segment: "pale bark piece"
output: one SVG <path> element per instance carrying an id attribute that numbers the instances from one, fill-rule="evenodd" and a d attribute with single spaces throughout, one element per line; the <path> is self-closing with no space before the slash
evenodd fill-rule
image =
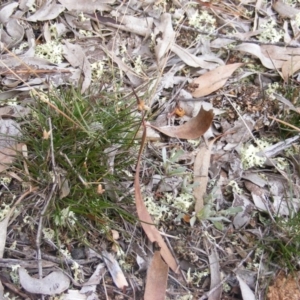
<path id="1" fill-rule="evenodd" d="M 61 5 L 56 3 L 56 1 L 49 0 L 45 2 L 43 6 L 39 9 L 32 15 L 28 18 L 27 17 L 27 21 L 33 22 L 40 21 L 45 21 L 54 19 L 58 17 L 60 13 L 64 11 L 65 7 Z"/>
<path id="2" fill-rule="evenodd" d="M 90 64 L 81 46 L 72 44 L 66 41 L 65 40 L 65 44 L 63 47 L 64 56 L 73 67 L 79 67 L 82 71 L 84 75 L 84 80 L 82 85 L 81 92 L 83 93 L 87 90 L 90 85 L 91 81 L 91 69 Z"/>
<path id="3" fill-rule="evenodd" d="M 92 0 L 94 1 L 86 0 L 75 0 L 77 1 L 71 0 L 59 0 L 60 3 L 69 10 L 74 10 L 82 12 L 92 12 L 96 10 L 101 11 L 107 11 L 111 10 L 111 8 L 108 4 L 114 4 L 115 0 Z"/>
<path id="4" fill-rule="evenodd" d="M 181 58 L 183 62 L 192 67 L 197 68 L 201 67 L 202 68 L 211 70 L 214 69 L 220 65 L 224 65 L 224 62 L 213 54 L 207 54 L 199 56 L 196 56 L 190 53 L 185 49 L 181 47 L 176 44 L 173 44 L 171 48 L 172 52 L 173 52 Z"/>
<path id="5" fill-rule="evenodd" d="M 270 158 L 274 157 L 278 155 L 283 151 L 290 147 L 299 140 L 300 136 L 298 135 L 295 136 L 290 138 L 289 138 L 283 141 L 281 141 L 275 144 L 271 145 L 267 147 L 263 150 L 255 154 L 257 155 L 257 156 Z"/>
<path id="6" fill-rule="evenodd" d="M 0 299 L 4 299 L 4 289 L 2 284 L 0 280 Z"/>
<path id="7" fill-rule="evenodd" d="M 237 275 L 237 278 L 239 282 L 243 300 L 256 300 L 255 295 L 254 293 L 241 277 Z"/>
<path id="8" fill-rule="evenodd" d="M 171 15 L 172 14 L 166 13 L 162 15 L 160 20 L 160 24 L 156 27 L 154 32 L 155 36 L 162 34 L 162 38 L 157 38 L 156 41 L 155 52 L 157 61 L 160 67 L 162 67 L 164 63 L 162 59 L 169 50 L 174 42 L 175 38 L 175 32 L 173 29 Z"/>
<path id="9" fill-rule="evenodd" d="M 179 126 L 170 126 L 156 127 L 152 125 L 149 125 L 153 128 L 168 136 L 177 138 L 182 139 L 196 139 L 203 135 L 209 128 L 211 125 L 214 115 L 212 110 L 207 111 L 203 109 L 203 107 L 202 106 L 197 116 L 193 118 L 184 124 Z"/>
<path id="10" fill-rule="evenodd" d="M 0 257 L 0 266 L 1 268 L 5 267 L 9 267 L 11 268 L 16 265 L 19 265 L 24 268 L 36 269 L 40 266 L 38 266 L 38 262 L 37 260 L 33 260 L 15 259 L 7 258 L 1 259 Z M 57 267 L 57 265 L 56 263 L 44 260 L 41 260 L 42 267 L 45 268 L 50 268 Z M 14 210 L 13 208 L 12 211 L 10 212 L 10 216 Z M 26 254 L 24 253 L 23 253 L 24 255 Z M 0 231 L 1 233 L 1 229 Z M 1 237 L 0 239 L 1 241 Z"/>
<path id="11" fill-rule="evenodd" d="M 161 255 L 159 251 L 155 251 L 154 255 L 147 273 L 147 277 L 144 298 L 146 300 L 164 300 L 166 295 L 167 284 L 168 272 L 169 269 L 167 264 L 162 260 Z"/>
<path id="12" fill-rule="evenodd" d="M 85 294 L 81 294 L 80 291 L 76 290 L 73 290 L 69 289 L 67 293 L 63 294 L 61 299 L 64 300 L 86 300 L 88 299 L 86 295 Z M 94 298 L 93 300 L 95 300 Z"/>
<path id="13" fill-rule="evenodd" d="M 94 300 L 99 299 L 96 291 L 97 285 L 99 285 L 101 281 L 101 280 L 106 272 L 105 264 L 101 263 L 97 265 L 96 269 L 91 277 L 87 282 L 83 284 L 83 286 L 80 291 L 80 294 L 84 294 L 87 295 L 87 300 Z"/>
<path id="14" fill-rule="evenodd" d="M 59 294 L 63 292 L 68 289 L 70 285 L 70 278 L 60 271 L 55 271 L 51 273 L 47 276 L 41 279 L 34 278 L 30 276 L 24 268 L 20 267 L 19 270 L 19 277 L 21 286 L 28 292 L 35 294 L 50 295 Z"/>
<path id="15" fill-rule="evenodd" d="M 104 250 L 102 253 L 103 259 L 112 277 L 115 284 L 119 289 L 123 289 L 123 288 L 128 286 L 128 284 L 124 274 L 115 258 L 114 257 L 113 255 Z"/>
<path id="16" fill-rule="evenodd" d="M 10 18 L 14 11 L 18 6 L 18 3 L 16 2 L 11 2 L 3 7 L 0 11 L 0 24 L 5 24 Z"/>
<path id="17" fill-rule="evenodd" d="M 10 211 L 5 218 L 0 222 L 0 259 L 3 258 L 4 250 L 6 241 L 7 229 L 8 223 L 10 216 Z"/>
<path id="18" fill-rule="evenodd" d="M 3 148 L 8 148 L 14 146 L 16 143 L 16 138 L 20 136 L 21 135 L 20 130 L 19 124 L 14 120 L 10 119 L 0 119 L 0 149 Z"/>
<path id="19" fill-rule="evenodd" d="M 208 180 L 208 172 L 210 164 L 211 152 L 213 144 L 213 141 L 210 141 L 207 147 L 204 143 L 201 147 L 195 159 L 194 166 L 194 183 L 195 187 L 194 188 L 193 193 L 195 200 L 195 209 L 196 215 L 203 209 L 204 205 L 204 197 L 206 193 L 207 186 Z"/>
<path id="20" fill-rule="evenodd" d="M 256 207 L 261 210 L 267 212 L 268 210 L 267 206 L 270 206 L 271 204 L 268 200 L 267 194 L 265 189 L 262 188 L 251 182 L 247 181 L 245 181 L 245 186 L 247 189 L 247 190 L 251 192 L 252 199 Z"/>
<path id="21" fill-rule="evenodd" d="M 208 300 L 220 300 L 221 298 L 223 286 L 220 284 L 222 279 L 221 276 L 220 268 L 219 259 L 217 252 L 214 248 L 211 253 L 208 258 L 209 258 L 210 271 L 211 281 L 210 286 L 210 290 L 211 290 L 215 288 L 217 289 L 209 295 Z M 218 287 L 218 288 L 215 287 L 219 286 Z"/>
<path id="22" fill-rule="evenodd" d="M 236 229 L 238 229 L 242 227 L 249 222 L 251 218 L 251 214 L 255 207 L 245 196 L 234 193 L 234 200 L 232 206 L 233 207 L 242 207 L 243 211 L 237 213 L 233 220 L 233 224 Z"/>
<path id="23" fill-rule="evenodd" d="M 135 188 L 135 197 L 137 213 L 144 231 L 151 242 L 156 242 L 161 249 L 161 255 L 170 268 L 176 273 L 178 273 L 178 266 L 172 254 L 168 248 L 161 235 L 153 223 L 150 215 L 148 212 L 142 197 L 139 179 L 140 170 L 140 166 L 141 156 L 144 144 L 145 144 L 146 138 L 147 133 L 146 132 L 147 128 L 145 126 L 143 134 L 142 142 L 139 153 L 134 182 Z"/>
<path id="24" fill-rule="evenodd" d="M 194 80 L 193 79 L 192 85 L 198 85 L 198 87 L 194 90 L 193 94 L 192 92 L 193 97 L 202 97 L 210 94 L 216 91 L 222 87 L 223 87 L 226 82 L 233 72 L 243 65 L 242 63 L 234 63 L 236 64 L 224 65 L 226 66 L 221 66 L 213 70 L 206 73 L 198 78 Z"/>

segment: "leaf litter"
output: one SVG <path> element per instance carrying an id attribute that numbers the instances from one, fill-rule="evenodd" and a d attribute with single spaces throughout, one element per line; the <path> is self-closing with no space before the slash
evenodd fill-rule
<path id="1" fill-rule="evenodd" d="M 157 131 L 149 135 L 138 160 L 137 168 L 123 171 L 135 173 L 127 183 L 128 195 L 123 197 L 110 196 L 115 202 L 135 195 L 137 216 L 141 224 L 129 244 L 125 239 L 114 243 L 116 247 L 103 246 L 102 256 L 112 257 L 109 261 L 100 256 L 95 256 L 98 267 L 87 275 L 99 277 L 90 285 L 93 296 L 101 298 L 107 291 L 101 261 L 105 262 L 116 287 L 131 296 L 141 290 L 147 298 L 153 282 L 146 284 L 145 295 L 142 285 L 135 288 L 127 283 L 122 259 L 116 260 L 111 253 L 123 247 L 129 261 L 132 251 L 146 244 L 140 232 L 141 226 L 151 243 L 157 242 L 160 250 L 153 253 L 158 267 L 154 272 L 148 266 L 148 279 L 163 276 L 160 287 L 171 300 L 179 295 L 188 299 L 203 297 L 205 292 L 210 291 L 209 300 L 233 297 L 240 299 L 261 298 L 276 294 L 280 289 L 276 283 L 267 291 L 264 278 L 276 278 L 277 269 L 268 264 L 268 244 L 263 239 L 266 235 L 291 234 L 287 225 L 277 226 L 275 218 L 282 218 L 288 223 L 294 220 L 299 211 L 299 133 L 279 136 L 283 129 L 275 122 L 292 112 L 299 113 L 299 3 L 278 1 L 271 3 L 244 1 L 237 5 L 225 1 L 216 3 L 198 1 L 193 5 L 183 0 L 167 3 L 163 1 L 131 2 L 103 1 L 46 1 L 36 4 L 26 0 L 1 4 L 0 11 L 1 33 L 0 96 L 1 102 L 1 172 L 4 177 L 21 178 L 14 170 L 16 158 L 22 151 L 22 125 L 30 115 L 27 103 L 33 101 L 30 91 L 60 88 L 70 85 L 80 88 L 83 93 L 95 88 L 129 99 L 133 85 L 143 102 L 142 111 L 148 106 L 152 115 L 145 125 Z M 4 200 L 1 209 L 1 244 L 12 243 L 12 237 L 7 231 L 9 214 Z M 247 268 L 259 276 L 255 291 L 240 275 L 246 268 L 238 263 L 247 257 L 248 250 Z M 68 197 L 72 183 L 62 175 L 58 199 Z M 21 270 L 20 282 L 26 292 L 33 293 L 37 292 L 23 283 L 32 280 Z M 85 262 L 75 259 L 69 277 L 73 279 Z M 35 289 L 42 284 L 46 290 L 38 290 L 46 296 L 50 285 L 45 277 L 38 279 Z M 1 249 L 4 264 L 15 253 L 7 248 Z M 213 250 L 206 253 L 204 241 L 208 236 Z M 167 281 L 165 264 L 171 268 L 170 274 L 177 276 Z M 147 245 L 138 257 L 152 256 Z M 137 280 L 146 278 L 138 272 L 130 274 Z M 237 267 L 239 272 L 229 281 L 229 274 Z M 2 189 L 9 189 L 10 184 L 1 179 Z M 260 259 L 262 248 L 259 243 L 265 246 L 265 259 Z M 132 212 L 131 207 L 124 203 L 119 204 Z M 225 273 L 227 279 L 222 282 L 220 272 Z M 289 261 L 295 265 L 296 257 L 290 256 Z M 108 184 L 101 191 L 104 195 L 107 187 L 114 188 Z M 111 288 L 110 297 L 117 297 Z M 24 262 L 31 257 L 25 253 Z M 45 256 L 49 249 L 43 246 Z M 12 224 L 19 219 L 15 215 Z M 116 90 L 115 81 L 120 84 Z M 114 261 L 114 268 L 108 267 Z M 135 186 L 129 189 L 134 180 Z M 239 289 L 234 281 L 239 282 Z"/>

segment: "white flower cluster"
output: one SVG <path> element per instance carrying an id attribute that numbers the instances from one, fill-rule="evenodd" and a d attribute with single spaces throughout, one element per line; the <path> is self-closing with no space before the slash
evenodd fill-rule
<path id="1" fill-rule="evenodd" d="M 273 42 L 278 42 L 282 39 L 284 35 L 284 31 L 282 30 L 278 30 L 275 28 L 276 24 L 277 23 L 273 20 L 270 20 L 265 23 L 261 24 L 260 28 L 264 30 L 263 31 L 258 37 L 260 41 L 266 42 L 270 42 L 275 43 Z"/>
<path id="2" fill-rule="evenodd" d="M 192 194 L 188 193 L 183 193 L 174 198 L 173 193 L 166 193 L 162 199 L 161 198 L 159 202 L 155 202 L 152 197 L 146 197 L 144 201 L 148 211 L 151 216 L 156 224 L 162 220 L 166 220 L 170 219 L 177 220 L 182 218 L 183 212 L 188 212 L 189 208 L 194 202 L 194 198 Z M 177 214 L 175 211 L 173 211 L 177 209 L 180 211 Z"/>
<path id="3" fill-rule="evenodd" d="M 36 46 L 35 51 L 36 56 L 49 60 L 50 62 L 59 64 L 60 63 L 63 61 L 63 51 L 62 44 L 61 44 L 56 41 L 52 41 L 47 43 L 38 45 Z"/>
<path id="4" fill-rule="evenodd" d="M 200 14 L 197 10 L 196 13 L 192 15 L 189 19 L 189 25 L 190 25 L 200 30 L 206 31 L 212 33 L 210 32 L 214 32 L 216 28 L 215 25 L 217 20 L 206 11 L 201 11 L 201 13 Z"/>
<path id="5" fill-rule="evenodd" d="M 243 166 L 244 170 L 246 170 L 252 167 L 259 166 L 257 167 L 262 167 L 265 161 L 266 161 L 266 157 L 255 155 L 259 152 L 269 146 L 269 143 L 265 141 L 259 140 L 256 141 L 256 142 L 258 146 L 255 146 L 251 144 L 249 145 L 243 146 L 242 150 L 241 151 L 241 159 Z"/>

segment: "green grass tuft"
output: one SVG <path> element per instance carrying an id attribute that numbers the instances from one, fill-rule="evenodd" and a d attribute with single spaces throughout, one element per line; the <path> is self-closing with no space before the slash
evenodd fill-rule
<path id="1" fill-rule="evenodd" d="M 25 180 L 38 187 L 47 197 L 55 180 L 55 171 L 60 181 L 47 212 L 48 227 L 67 228 L 77 235 L 83 237 L 86 230 L 85 224 L 92 222 L 96 229 L 111 228 L 115 224 L 111 220 L 121 216 L 126 219 L 134 218 L 122 208 L 117 200 L 127 192 L 126 183 L 133 182 L 133 176 L 129 175 L 135 165 L 136 151 L 135 135 L 140 123 L 140 119 L 130 104 L 126 104 L 103 92 L 99 95 L 85 96 L 71 88 L 36 96 L 36 104 L 32 107 L 33 113 L 30 120 L 24 123 L 22 131 L 22 140 L 28 147 L 28 157 L 26 161 L 28 172 L 24 172 Z M 51 149 L 49 119 L 52 125 L 53 153 Z M 101 194 L 97 189 L 100 184 L 105 191 Z M 67 185 L 70 189 L 68 194 L 64 195 Z M 54 156 L 56 166 L 54 170 L 52 160 Z M 23 156 L 20 160 L 20 168 L 24 159 Z"/>

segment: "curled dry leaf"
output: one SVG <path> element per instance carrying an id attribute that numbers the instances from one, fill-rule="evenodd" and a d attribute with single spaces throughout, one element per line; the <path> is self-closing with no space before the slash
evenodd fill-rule
<path id="1" fill-rule="evenodd" d="M 211 125 L 214 115 L 212 110 L 207 111 L 203 109 L 203 107 L 202 106 L 197 116 L 193 118 L 184 124 L 179 126 L 170 126 L 156 127 L 152 125 L 149 125 L 152 127 L 168 136 L 177 138 L 182 139 L 194 139 L 198 138 L 204 134 L 209 128 Z"/>
<path id="2" fill-rule="evenodd" d="M 178 273 L 178 266 L 173 256 L 167 246 L 158 230 L 156 228 L 148 212 L 142 197 L 139 179 L 140 169 L 140 163 L 142 151 L 146 140 L 147 133 L 146 132 L 148 128 L 144 127 L 142 142 L 139 153 L 134 182 L 135 188 L 135 197 L 137 212 L 139 218 L 144 231 L 151 242 L 156 242 L 161 249 L 161 255 L 170 268 L 176 273 Z"/>
<path id="3" fill-rule="evenodd" d="M 56 1 L 46 1 L 43 6 L 39 9 L 32 15 L 28 18 L 27 17 L 27 21 L 33 22 L 40 21 L 44 21 L 51 20 L 57 18 L 60 13 L 64 11 L 65 8 L 61 5 L 56 3 Z"/>
<path id="4" fill-rule="evenodd" d="M 160 23 L 155 29 L 154 33 L 156 37 L 162 34 L 162 38 L 156 38 L 156 43 L 155 50 L 156 58 L 159 63 L 160 68 L 164 62 L 162 59 L 171 47 L 173 42 L 174 42 L 175 36 L 175 32 L 173 29 L 171 15 L 172 14 L 166 13 L 161 16 Z"/>
<path id="5" fill-rule="evenodd" d="M 175 44 L 171 47 L 172 52 L 173 52 L 177 55 L 188 65 L 195 68 L 199 67 L 207 69 L 213 69 L 220 65 L 224 65 L 224 62 L 219 58 L 212 54 L 209 54 L 198 56 L 192 54 L 187 50 Z"/>
<path id="6" fill-rule="evenodd" d="M 9 19 L 13 13 L 16 8 L 18 7 L 18 3 L 16 2 L 11 2 L 3 7 L 0 11 L 0 22 L 1 24 L 5 24 Z"/>
<path id="7" fill-rule="evenodd" d="M 41 279 L 34 278 L 30 276 L 24 268 L 20 267 L 19 270 L 19 277 L 21 286 L 28 292 L 35 294 L 52 295 L 61 293 L 68 289 L 70 285 L 70 278 L 60 271 L 55 271 L 51 273 L 47 276 Z"/>
<path id="8" fill-rule="evenodd" d="M 164 300 L 165 298 L 167 286 L 168 270 L 168 265 L 162 260 L 161 255 L 159 251 L 155 251 L 154 255 L 147 273 L 147 277 L 145 291 L 144 299 L 147 300 Z"/>
<path id="9" fill-rule="evenodd" d="M 193 97 L 202 97 L 210 94 L 215 91 L 216 91 L 221 88 L 236 69 L 243 65 L 242 63 L 234 63 L 236 64 L 224 65 L 226 66 L 221 66 L 213 70 L 206 73 L 198 78 L 194 80 L 193 79 L 192 85 L 198 85 L 198 87 L 194 90 L 193 94 L 192 92 Z"/>
<path id="10" fill-rule="evenodd" d="M 211 151 L 214 140 L 213 140 L 209 142 L 208 147 L 206 145 L 202 145 L 195 159 L 194 168 L 194 181 L 195 187 L 193 193 L 195 200 L 195 209 L 196 215 L 203 209 L 204 205 L 204 194 L 205 196 L 208 180 L 208 172 L 210 164 Z"/>
<path id="11" fill-rule="evenodd" d="M 300 14 L 300 10 L 289 5 L 280 0 L 276 1 L 274 1 L 272 6 L 275 11 L 283 18 L 294 18 L 299 12 Z"/>
<path id="12" fill-rule="evenodd" d="M 99 299 L 95 297 L 97 297 L 96 290 L 98 284 L 100 284 L 100 282 L 104 275 L 106 271 L 105 268 L 105 264 L 101 263 L 97 265 L 96 269 L 88 281 L 83 284 L 83 286 L 80 291 L 80 294 L 85 294 L 90 296 L 92 295 L 96 298 L 87 298 L 90 299 Z"/>
<path id="13" fill-rule="evenodd" d="M 77 1 L 71 0 L 59 0 L 60 3 L 69 10 L 74 10 L 82 12 L 94 12 L 95 10 L 102 11 L 107 11 L 111 10 L 111 8 L 108 4 L 112 4 L 116 1 L 114 0 L 95 0 L 91 1 L 83 0 L 75 0 Z"/>
<path id="14" fill-rule="evenodd" d="M 4 30 L 2 33 L 1 36 L 1 41 L 9 48 L 11 48 L 18 44 L 23 40 L 24 34 L 24 27 L 19 24 L 18 20 L 14 19 L 10 19 L 7 23 L 5 29 L 6 29 L 6 33 Z M 17 14 L 12 17 L 17 18 Z"/>
<path id="15" fill-rule="evenodd" d="M 88 88 L 91 82 L 91 69 L 90 64 L 83 50 L 79 45 L 75 45 L 65 41 L 65 45 L 63 47 L 64 55 L 65 57 L 73 67 L 78 67 L 83 71 L 84 75 L 84 80 L 82 85 L 81 92 L 84 93 Z"/>
<path id="16" fill-rule="evenodd" d="M 234 48 L 236 49 L 234 50 L 246 52 L 251 54 L 259 58 L 264 67 L 271 69 L 281 68 L 282 64 L 282 62 L 274 61 L 273 59 L 273 62 L 270 58 L 263 55 L 261 50 L 260 46 L 255 44 L 243 43 Z"/>

